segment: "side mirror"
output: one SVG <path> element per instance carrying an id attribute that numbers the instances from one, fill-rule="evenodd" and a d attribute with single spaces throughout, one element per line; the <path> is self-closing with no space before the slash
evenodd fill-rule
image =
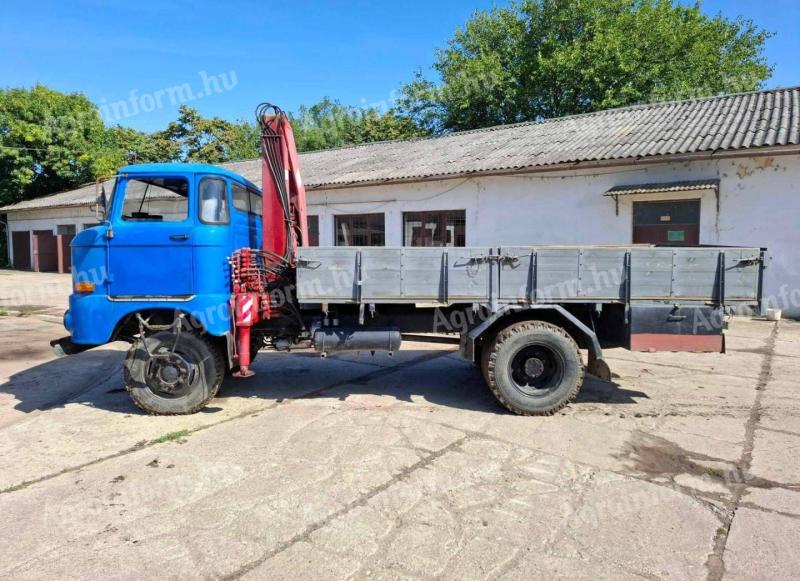
<path id="1" fill-rule="evenodd" d="M 102 223 L 105 219 L 106 213 L 106 201 L 105 196 L 99 194 L 96 198 L 95 203 L 91 206 L 91 210 L 93 211 L 98 222 Z"/>

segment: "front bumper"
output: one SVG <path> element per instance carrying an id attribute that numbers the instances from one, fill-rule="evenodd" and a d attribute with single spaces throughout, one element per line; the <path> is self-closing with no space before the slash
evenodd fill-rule
<path id="1" fill-rule="evenodd" d="M 61 357 L 78 354 L 93 347 L 91 345 L 79 345 L 72 342 L 71 336 L 68 336 L 50 341 L 50 344 L 54 352 L 58 357 Z"/>

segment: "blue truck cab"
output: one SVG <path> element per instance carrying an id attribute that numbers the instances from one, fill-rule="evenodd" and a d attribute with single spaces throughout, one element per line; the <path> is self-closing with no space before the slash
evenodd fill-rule
<path id="1" fill-rule="evenodd" d="M 230 333 L 230 271 L 228 259 L 235 250 L 244 247 L 261 248 L 261 192 L 256 185 L 234 173 L 215 166 L 202 164 L 143 164 L 124 167 L 105 189 L 102 202 L 104 220 L 101 225 L 82 231 L 72 242 L 73 291 L 64 323 L 71 336 L 71 343 L 77 346 L 95 346 L 122 338 L 134 330 L 133 318 L 139 313 L 163 313 L 167 320 L 177 311 L 191 316 L 209 336 L 222 337 Z"/>

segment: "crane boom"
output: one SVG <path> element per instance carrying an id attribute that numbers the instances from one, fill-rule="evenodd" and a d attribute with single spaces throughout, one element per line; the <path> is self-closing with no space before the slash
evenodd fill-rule
<path id="1" fill-rule="evenodd" d="M 287 114 L 275 105 L 264 103 L 257 108 L 257 117 L 261 132 L 262 188 L 262 226 L 263 230 L 262 247 L 266 252 L 282 257 L 285 262 L 291 265 L 295 265 L 297 248 L 308 244 L 307 223 L 307 210 L 305 190 L 301 176 L 299 158 L 291 125 Z"/>

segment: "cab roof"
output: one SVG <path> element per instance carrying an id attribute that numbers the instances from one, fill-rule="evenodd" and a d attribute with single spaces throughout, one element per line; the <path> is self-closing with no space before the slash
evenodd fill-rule
<path id="1" fill-rule="evenodd" d="M 236 173 L 221 167 L 209 164 L 195 163 L 150 163 L 148 164 L 138 164 L 125 166 L 118 171 L 118 174 L 206 174 L 218 175 L 230 178 L 260 193 L 261 189 L 247 179 Z"/>

